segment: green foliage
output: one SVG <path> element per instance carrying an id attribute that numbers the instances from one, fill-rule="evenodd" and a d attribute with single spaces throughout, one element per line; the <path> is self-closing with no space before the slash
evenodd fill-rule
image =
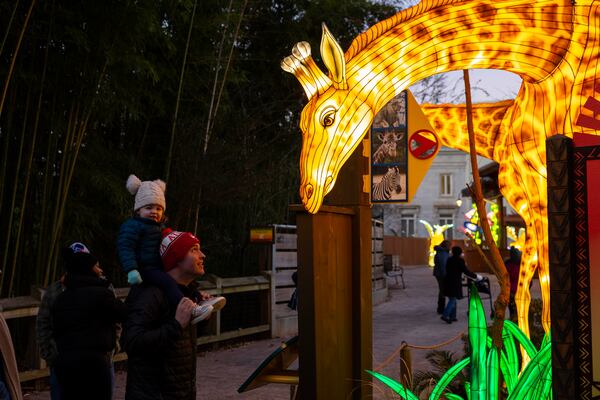
<path id="1" fill-rule="evenodd" d="M 471 284 L 471 290 L 469 309 L 469 340 L 471 347 L 471 355 L 452 366 L 447 371 L 439 380 L 430 395 L 428 400 L 437 400 L 444 396 L 448 399 L 463 399 L 459 395 L 452 393 L 444 393 L 449 383 L 453 381 L 459 372 L 469 364 L 471 370 L 469 382 L 465 382 L 467 399 L 474 399 L 478 398 L 495 400 L 499 398 L 499 372 L 502 371 L 508 394 L 508 400 L 539 399 L 548 399 L 552 398 L 551 389 L 551 342 L 547 335 L 542 341 L 541 346 L 538 350 L 515 324 L 508 320 L 504 322 L 503 336 L 503 346 L 501 350 L 493 346 L 492 341 L 487 332 L 487 323 L 481 300 L 475 286 Z M 415 394 L 392 379 L 370 371 L 369 372 L 397 393 L 404 399 L 413 399 L 418 398 Z M 531 359 L 519 376 L 520 367 L 515 342 L 519 345 L 524 347 Z"/>

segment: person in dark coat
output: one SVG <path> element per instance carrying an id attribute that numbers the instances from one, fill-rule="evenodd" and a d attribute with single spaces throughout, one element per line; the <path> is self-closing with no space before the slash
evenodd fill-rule
<path id="1" fill-rule="evenodd" d="M 52 400 L 60 400 L 60 393 L 56 373 L 54 366 L 55 362 L 58 357 L 58 352 L 53 332 L 52 311 L 55 302 L 58 296 L 65 290 L 64 282 L 64 275 L 60 279 L 47 287 L 42 297 L 36 320 L 36 340 L 38 345 L 41 358 L 45 360 L 49 369 L 50 395 Z"/>
<path id="2" fill-rule="evenodd" d="M 462 256 L 462 248 L 456 246 L 452 248 L 452 256 L 448 258 L 446 265 L 446 275 L 444 281 L 444 293 L 447 298 L 448 296 L 448 302 L 445 308 L 441 319 L 449 323 L 451 323 L 456 320 L 457 299 L 461 299 L 463 297 L 462 290 L 462 273 L 473 279 L 480 279 L 479 275 L 472 272 L 468 269 Z"/>
<path id="3" fill-rule="evenodd" d="M 434 258 L 434 266 L 433 273 L 438 283 L 438 292 L 437 313 L 442 314 L 444 310 L 445 306 L 444 285 L 444 279 L 446 275 L 446 263 L 449 257 L 449 249 L 450 241 L 444 240 L 438 245 L 433 248 L 436 252 Z"/>
<path id="4" fill-rule="evenodd" d="M 57 376 L 61 400 L 79 399 L 110 400 L 112 396 L 111 367 L 111 354 L 116 342 L 116 324 L 124 320 L 127 314 L 126 306 L 114 296 L 114 292 L 109 289 L 110 284 L 103 276 L 97 260 L 89 251 L 86 246 L 80 243 L 75 243 L 63 250 L 66 273 L 64 280 L 65 290 L 59 294 L 52 307 L 52 315 L 53 333 L 58 352 L 54 367 Z"/>
<path id="5" fill-rule="evenodd" d="M 521 252 L 512 245 L 509 252 L 509 258 L 504 261 L 508 274 L 509 274 L 510 288 L 509 311 L 510 319 L 514 321 L 517 317 L 515 297 L 518 285 L 520 270 L 521 256 Z"/>
<path id="6" fill-rule="evenodd" d="M 173 231 L 165 236 L 161 244 L 161 255 L 165 270 L 177 283 L 184 296 L 175 311 L 171 309 L 166 293 L 159 287 L 146 282 L 133 286 L 126 300 L 129 310 L 128 316 L 124 324 L 121 343 L 128 356 L 128 370 L 125 400 L 195 400 L 196 387 L 196 328 L 190 322 L 193 309 L 200 297 L 208 298 L 208 294 L 199 294 L 194 279 L 204 274 L 204 255 L 200 249 L 199 240 L 190 233 Z"/>

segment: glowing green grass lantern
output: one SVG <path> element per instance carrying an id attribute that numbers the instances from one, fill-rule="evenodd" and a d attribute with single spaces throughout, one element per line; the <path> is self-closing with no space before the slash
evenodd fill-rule
<path id="1" fill-rule="evenodd" d="M 471 284 L 470 291 L 469 316 L 469 339 L 471 346 L 471 356 L 460 361 L 450 368 L 441 378 L 430 394 L 429 400 L 438 400 L 443 396 L 449 400 L 465 400 L 461 396 L 451 393 L 444 393 L 447 387 L 461 371 L 469 364 L 471 368 L 470 382 L 465 382 L 465 391 L 467 395 L 467 400 L 495 400 L 499 399 L 500 376 L 502 376 L 508 395 L 508 400 L 530 400 L 551 399 L 552 395 L 551 386 L 552 382 L 551 371 L 551 344 L 548 334 L 544 338 L 539 351 L 535 347 L 526 335 L 511 321 L 505 319 L 502 337 L 503 345 L 501 350 L 493 346 L 491 337 L 487 335 L 487 323 L 484 309 L 476 287 Z M 390 378 L 373 371 L 367 371 L 385 384 L 406 400 L 418 400 L 419 397 L 401 384 Z M 519 375 L 520 368 L 517 348 L 517 344 L 524 348 L 531 360 L 523 372 Z"/>

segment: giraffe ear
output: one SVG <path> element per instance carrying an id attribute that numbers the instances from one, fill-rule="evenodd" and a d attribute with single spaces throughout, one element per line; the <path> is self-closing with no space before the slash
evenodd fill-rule
<path id="1" fill-rule="evenodd" d="M 347 89 L 346 76 L 346 68 L 344 54 L 340 46 L 337 42 L 324 23 L 323 22 L 322 27 L 323 32 L 320 50 L 323 61 L 330 73 L 335 86 L 339 89 Z"/>

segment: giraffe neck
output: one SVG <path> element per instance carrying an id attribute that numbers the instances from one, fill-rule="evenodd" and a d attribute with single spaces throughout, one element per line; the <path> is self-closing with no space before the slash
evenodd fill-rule
<path id="1" fill-rule="evenodd" d="M 346 54 L 347 64 L 347 77 L 350 88 L 358 87 L 361 93 L 369 93 L 367 99 L 376 113 L 395 96 L 410 85 L 426 77 L 446 71 L 477 68 L 506 70 L 518 74 L 527 82 L 541 81 L 552 73 L 563 58 L 568 49 L 571 38 L 572 18 L 572 7 L 569 0 L 544 0 L 533 2 L 528 0 L 498 1 L 490 0 L 453 2 L 451 6 L 440 8 L 430 3 L 445 4 L 450 1 L 437 0 L 437 2 L 427 1 L 376 25 L 355 40 Z"/>

